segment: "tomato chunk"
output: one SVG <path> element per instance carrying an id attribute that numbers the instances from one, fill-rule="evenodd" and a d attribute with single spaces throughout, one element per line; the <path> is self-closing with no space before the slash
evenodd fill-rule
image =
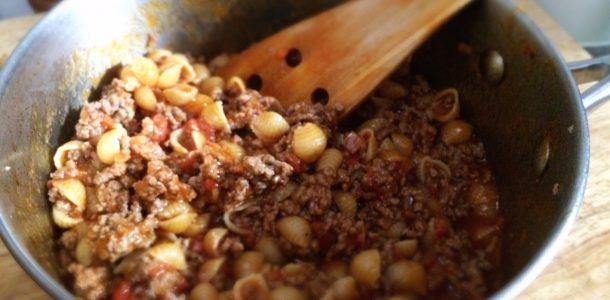
<path id="1" fill-rule="evenodd" d="M 122 281 L 117 282 L 112 294 L 112 300 L 138 300 L 137 296 L 134 293 L 130 284 L 125 280 L 120 280 Z"/>

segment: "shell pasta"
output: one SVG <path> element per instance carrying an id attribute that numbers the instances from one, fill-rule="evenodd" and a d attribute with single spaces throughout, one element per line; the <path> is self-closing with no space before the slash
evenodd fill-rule
<path id="1" fill-rule="evenodd" d="M 226 54 L 208 61 L 160 48 L 125 64 L 97 101 L 86 102 L 81 110 L 74 137 L 57 148 L 47 186 L 51 218 L 58 228 L 57 254 L 65 269 L 71 290 L 79 299 L 167 299 L 334 299 L 432 299 L 481 298 L 493 291 L 498 262 L 502 220 L 498 207 L 500 197 L 475 127 L 460 116 L 459 90 L 449 87 L 436 92 L 419 76 L 400 71 L 384 80 L 349 120 L 339 123 L 340 110 L 303 102 L 284 108 L 278 100 L 247 88 L 242 77 L 219 78 L 214 72 L 230 59 Z"/>

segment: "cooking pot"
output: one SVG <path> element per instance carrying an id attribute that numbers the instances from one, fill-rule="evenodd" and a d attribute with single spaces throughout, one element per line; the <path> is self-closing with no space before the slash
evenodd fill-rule
<path id="1" fill-rule="evenodd" d="M 0 74 L 0 185 L 0 233 L 10 251 L 34 280 L 53 297 L 64 299 L 73 298 L 64 285 L 54 251 L 55 236 L 46 196 L 46 182 L 52 167 L 51 157 L 56 147 L 71 138 L 82 102 L 99 97 L 97 86 L 105 84 L 117 65 L 145 52 L 147 43 L 209 57 L 222 51 L 235 52 L 289 24 L 335 5 L 342 1 L 302 0 L 279 1 L 263 0 L 182 0 L 128 0 L 85 1 L 69 0 L 61 4 L 41 21 L 18 46 Z M 588 168 L 589 144 L 585 108 L 595 106 L 610 95 L 610 78 L 604 79 L 581 96 L 570 71 L 557 52 L 528 18 L 508 0 L 474 2 L 434 35 L 413 57 L 412 71 L 424 75 L 436 88 L 455 87 L 459 90 L 465 118 L 472 122 L 485 145 L 501 194 L 501 210 L 506 219 L 503 238 L 502 286 L 491 296 L 495 298 L 511 298 L 524 288 L 551 259 L 561 238 L 574 220 L 582 200 Z M 602 58 L 573 65 L 579 80 L 597 79 L 608 74 L 610 59 Z"/>

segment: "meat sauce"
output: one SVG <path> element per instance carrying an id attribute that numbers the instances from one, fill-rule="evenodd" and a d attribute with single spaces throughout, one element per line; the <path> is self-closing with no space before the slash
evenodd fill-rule
<path id="1" fill-rule="evenodd" d="M 347 121 L 337 123 L 340 111 L 303 103 L 283 108 L 277 100 L 246 88 L 241 79 L 214 77 L 214 70 L 225 58 L 216 59 L 207 65 L 188 56 L 163 50 L 154 50 L 124 66 L 118 76 L 105 89 L 100 100 L 84 104 L 73 140 L 59 147 L 54 158 L 55 169 L 48 183 L 53 220 L 61 230 L 58 253 L 76 297 L 90 299 L 481 299 L 496 289 L 499 277 L 500 239 L 503 220 L 498 208 L 499 195 L 486 159 L 484 147 L 470 124 L 459 116 L 459 92 L 451 88 L 435 90 L 419 75 L 408 74 L 406 63 L 380 85 Z"/>

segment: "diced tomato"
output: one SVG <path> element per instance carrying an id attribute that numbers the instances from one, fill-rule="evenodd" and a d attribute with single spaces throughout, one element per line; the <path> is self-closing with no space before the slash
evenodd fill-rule
<path id="1" fill-rule="evenodd" d="M 359 161 L 360 159 L 360 155 L 356 154 L 354 155 L 349 155 L 346 160 L 346 162 L 347 166 L 351 168 L 355 166 Z"/>
<path id="2" fill-rule="evenodd" d="M 300 159 L 295 155 L 294 154 L 290 154 L 286 156 L 286 162 L 292 166 L 295 173 L 301 173 L 306 170 L 306 166 L 305 162 Z"/>
<path id="3" fill-rule="evenodd" d="M 156 143 L 160 143 L 164 142 L 168 138 L 170 130 L 169 122 L 165 116 L 161 114 L 157 114 L 152 117 L 152 120 L 155 127 L 155 131 L 154 135 L 151 139 Z"/>
<path id="4" fill-rule="evenodd" d="M 320 250 L 325 251 L 329 249 L 336 241 L 336 236 L 330 232 L 326 230 L 325 231 L 325 227 L 324 222 L 313 222 L 312 225 L 312 230 L 318 242 L 320 249 Z"/>
<path id="5" fill-rule="evenodd" d="M 138 300 L 137 296 L 134 293 L 131 286 L 127 281 L 123 280 L 117 282 L 112 294 L 112 300 Z"/>
<path id="6" fill-rule="evenodd" d="M 202 133 L 203 133 L 206 138 L 207 139 L 211 141 L 215 141 L 215 131 L 213 127 L 209 124 L 203 120 L 199 119 L 191 119 L 187 121 L 183 127 L 183 129 L 186 134 L 186 135 L 190 135 L 193 131 L 198 131 Z"/>
<path id="7" fill-rule="evenodd" d="M 177 160 L 177 165 L 180 169 L 183 172 L 187 173 L 193 169 L 198 159 L 198 157 L 193 155 L 189 155 L 184 157 Z"/>
<path id="8" fill-rule="evenodd" d="M 449 221 L 443 218 L 436 218 L 434 223 L 434 227 L 432 235 L 432 240 L 437 240 L 446 235 L 449 233 Z"/>
<path id="9" fill-rule="evenodd" d="M 196 238 L 191 238 L 189 246 L 189 248 L 192 252 L 197 253 L 202 253 L 204 248 L 203 247 L 203 239 L 200 237 L 194 237 Z"/>
<path id="10" fill-rule="evenodd" d="M 109 116 L 108 115 L 104 115 L 104 117 L 102 120 L 100 126 L 101 124 L 102 129 L 104 132 L 111 128 L 114 124 L 114 120 Z"/>
<path id="11" fill-rule="evenodd" d="M 218 188 L 218 182 L 213 179 L 207 178 L 204 181 L 204 186 L 207 191 L 211 191 Z"/>

